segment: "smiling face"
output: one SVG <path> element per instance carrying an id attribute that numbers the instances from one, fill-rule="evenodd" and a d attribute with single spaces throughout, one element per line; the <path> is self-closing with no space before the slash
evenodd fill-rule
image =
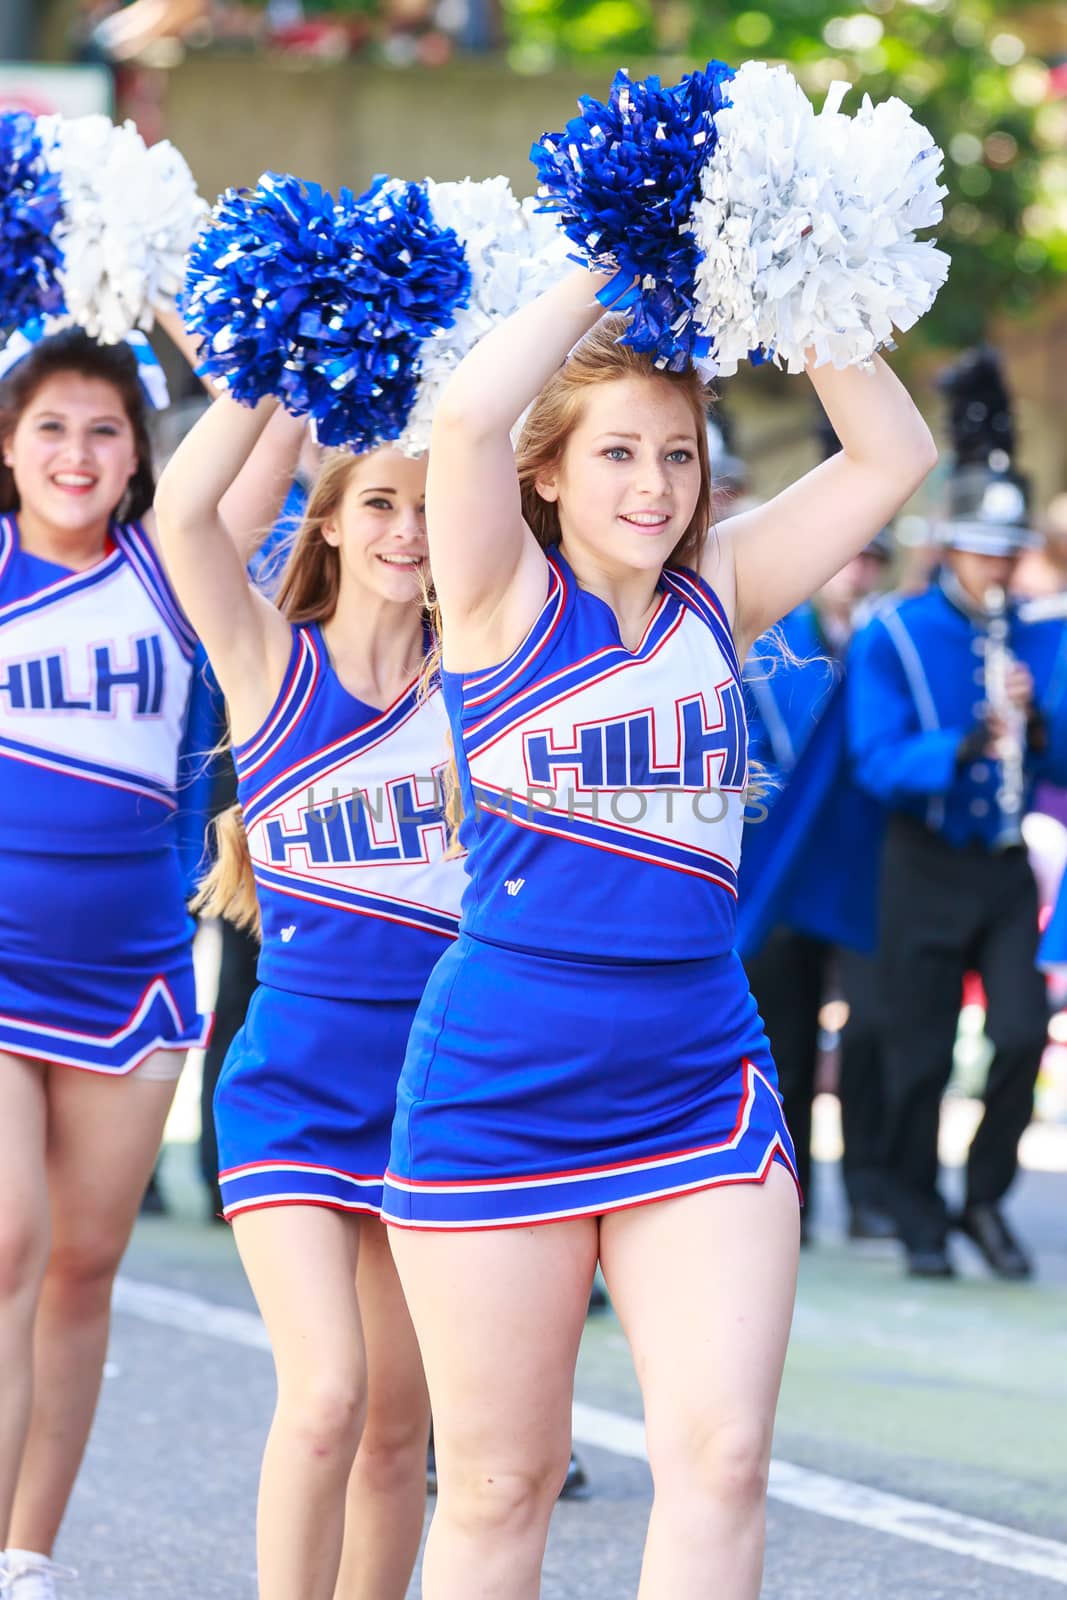
<path id="1" fill-rule="evenodd" d="M 337 513 L 323 523 L 322 538 L 339 550 L 342 586 L 361 589 L 389 602 L 406 603 L 421 600 L 427 569 L 427 545 L 425 511 L 426 459 L 412 460 L 393 448 L 384 448 L 357 458 L 347 482 Z"/>
<path id="2" fill-rule="evenodd" d="M 3 444 L 3 459 L 12 471 L 23 514 L 69 536 L 105 528 L 123 498 L 138 462 L 134 432 L 118 389 L 106 380 L 67 370 L 46 378 L 33 392 Z"/>
<path id="3" fill-rule="evenodd" d="M 633 376 L 591 385 L 583 395 L 579 419 L 567 439 L 559 461 L 536 477 L 536 489 L 544 500 L 557 503 L 562 540 L 574 552 L 583 554 L 607 572 L 659 570 L 666 562 L 692 523 L 701 490 L 701 470 L 693 408 L 682 391 L 655 377 Z"/>

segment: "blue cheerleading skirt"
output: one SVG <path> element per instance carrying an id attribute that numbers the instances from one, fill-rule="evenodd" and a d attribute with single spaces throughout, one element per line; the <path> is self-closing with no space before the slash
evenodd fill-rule
<path id="1" fill-rule="evenodd" d="M 721 1185 L 763 1181 L 776 1160 L 795 1176 L 795 1162 L 767 1040 L 740 961 L 734 954 L 703 960 L 661 963 L 574 960 L 517 950 L 462 934 L 434 968 L 415 1018 L 401 1078 L 382 1208 L 383 1221 L 419 1229 L 468 1229 L 526 1225 L 606 1212 Z"/>
<path id="2" fill-rule="evenodd" d="M 314 997 L 262 985 L 254 991 L 244 1025 L 232 1041 L 219 1077 L 214 1102 L 223 1214 L 228 1220 L 246 1211 L 284 1205 L 318 1205 L 353 1213 L 378 1214 L 396 1099 L 396 1088 L 416 1004 L 414 999 L 378 1001 Z"/>
<path id="3" fill-rule="evenodd" d="M 0 1050 L 114 1076 L 130 1072 L 157 1049 L 183 1050 L 206 1043 L 212 1019 L 197 1012 L 192 952 L 193 921 L 186 912 L 178 852 L 172 847 L 129 855 L 64 856 L 10 851 L 0 853 Z"/>

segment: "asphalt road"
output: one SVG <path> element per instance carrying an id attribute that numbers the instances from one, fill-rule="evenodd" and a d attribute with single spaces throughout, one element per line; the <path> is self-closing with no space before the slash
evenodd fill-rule
<path id="1" fill-rule="evenodd" d="M 836 1171 L 824 1162 L 818 1174 L 819 1236 L 806 1258 L 777 1431 L 764 1594 L 768 1600 L 933 1600 L 964 1595 L 983 1600 L 1060 1600 L 1067 1592 L 1067 1128 L 1043 1132 L 1032 1146 L 1045 1170 L 1026 1171 L 1013 1198 L 1012 1215 L 1038 1249 L 1041 1274 L 1032 1286 L 994 1283 L 962 1245 L 960 1281 L 920 1285 L 904 1279 L 893 1247 L 859 1250 L 843 1243 Z M 71 1600 L 255 1600 L 253 1522 L 258 1456 L 273 1404 L 272 1368 L 227 1229 L 201 1221 L 189 1146 L 171 1146 L 164 1175 L 176 1217 L 143 1220 L 130 1250 L 116 1312 L 110 1362 L 94 1438 L 57 1555 L 81 1571 Z M 589 1321 L 579 1371 L 576 1437 L 595 1489 L 591 1500 L 557 1508 L 542 1593 L 549 1600 L 615 1600 L 635 1593 L 651 1483 L 641 1453 L 639 1400 L 622 1334 L 610 1312 Z"/>

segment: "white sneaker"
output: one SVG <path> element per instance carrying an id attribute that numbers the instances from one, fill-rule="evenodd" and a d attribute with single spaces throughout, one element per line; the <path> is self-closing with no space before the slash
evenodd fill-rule
<path id="1" fill-rule="evenodd" d="M 74 1570 L 54 1562 L 43 1554 L 17 1549 L 8 1549 L 5 1553 L 7 1570 L 0 1569 L 0 1595 L 5 1600 L 59 1600 L 55 1583 L 76 1578 L 78 1574 Z"/>

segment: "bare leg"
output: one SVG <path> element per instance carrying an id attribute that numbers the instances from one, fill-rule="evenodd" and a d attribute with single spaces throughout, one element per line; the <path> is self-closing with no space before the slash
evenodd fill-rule
<path id="1" fill-rule="evenodd" d="M 262 1462 L 256 1521 L 260 1600 L 333 1600 L 344 1535 L 345 1493 L 366 1413 L 366 1362 L 355 1284 L 361 1222 L 339 1211 L 310 1204 L 254 1210 L 234 1218 L 234 1231 L 240 1255 L 269 1333 L 278 1383 L 277 1403 Z"/>
<path id="2" fill-rule="evenodd" d="M 108 1340 L 112 1286 L 157 1155 L 175 1083 L 143 1080 L 135 1074 L 117 1079 L 54 1064 L 45 1068 L 48 1111 L 47 1176 L 53 1238 L 34 1326 L 34 1402 L 10 1524 L 8 1545 L 50 1555 L 85 1450 L 97 1402 Z"/>
<path id="3" fill-rule="evenodd" d="M 368 1386 L 368 1415 L 348 1485 L 343 1555 L 334 1600 L 405 1600 L 423 1529 L 426 1504 L 426 1457 L 430 1418 L 429 1400 L 418 1345 L 382 1223 L 368 1221 L 361 1224 L 357 1288 L 367 1356 Z"/>
<path id="4" fill-rule="evenodd" d="M 550 1515 L 566 1473 L 570 1449 L 573 1376 L 596 1260 L 596 1220 L 585 1218 L 545 1226 L 444 1234 L 392 1229 L 390 1240 L 423 1354 L 433 1408 L 439 1492 L 423 1563 L 423 1600 L 536 1600 Z"/>
<path id="5" fill-rule="evenodd" d="M 612 1299 L 631 1344 L 643 1396 L 655 1492 L 638 1600 L 758 1600 L 763 1566 L 766 1488 L 774 1418 L 794 1302 L 799 1236 L 799 1212 L 795 1185 L 784 1168 L 775 1164 L 764 1185 L 740 1184 L 608 1215 L 601 1224 L 601 1263 Z"/>
<path id="6" fill-rule="evenodd" d="M 30 1418 L 33 1383 L 33 1323 L 49 1245 L 48 1204 L 45 1167 L 46 1109 L 44 1070 L 39 1064 L 0 1052 L 0 1169 L 3 1173 L 3 1204 L 0 1208 L 0 1482 L 0 1549 L 13 1541 L 7 1538 L 13 1501 Z"/>

